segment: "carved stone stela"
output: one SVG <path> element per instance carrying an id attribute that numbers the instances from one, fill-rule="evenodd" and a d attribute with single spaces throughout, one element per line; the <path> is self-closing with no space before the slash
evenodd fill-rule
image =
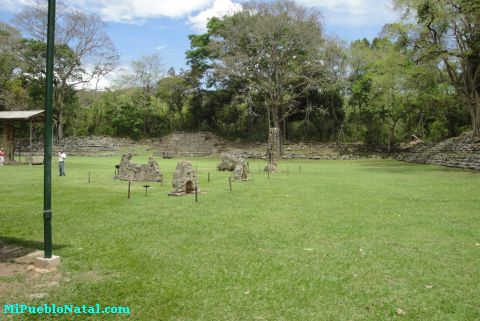
<path id="1" fill-rule="evenodd" d="M 279 134 L 279 129 L 277 128 L 270 128 L 269 131 L 268 143 L 267 152 L 267 159 L 268 163 L 264 170 L 267 171 L 271 172 L 276 171 L 277 167 L 277 163 L 280 158 Z"/>
<path id="2" fill-rule="evenodd" d="M 197 188 L 197 192 L 200 192 L 198 185 L 198 181 L 195 170 L 190 162 L 185 160 L 178 163 L 175 171 L 173 177 L 172 186 L 173 184 L 173 191 L 168 195 L 173 196 L 180 196 L 188 194 L 195 193 L 195 188 Z"/>
<path id="3" fill-rule="evenodd" d="M 123 154 L 120 165 L 118 167 L 118 173 L 115 178 L 122 180 L 133 181 L 144 181 L 159 182 L 163 181 L 163 174 L 160 172 L 158 164 L 153 158 L 149 158 L 148 163 L 146 164 L 140 164 L 132 163 L 131 159 L 133 155 L 132 153 L 128 153 L 124 155 Z"/>

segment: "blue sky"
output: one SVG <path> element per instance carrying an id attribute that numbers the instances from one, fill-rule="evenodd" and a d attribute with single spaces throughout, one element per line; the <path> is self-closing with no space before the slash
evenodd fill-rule
<path id="1" fill-rule="evenodd" d="M 207 19 L 212 16 L 221 16 L 238 10 L 242 1 L 238 0 L 112 0 L 105 1 L 94 0 L 63 0 L 68 5 L 87 12 L 99 14 L 108 24 L 107 31 L 116 46 L 121 58 L 120 65 L 127 65 L 131 61 L 146 55 L 157 53 L 161 56 L 162 62 L 166 68 L 172 66 L 177 70 L 185 68 L 185 52 L 189 47 L 188 34 L 204 32 Z M 318 7 L 322 12 L 324 17 L 323 22 L 327 34 L 335 35 L 344 40 L 349 41 L 365 37 L 371 39 L 377 35 L 385 23 L 396 21 L 397 16 L 391 8 L 391 0 L 294 0 L 302 5 Z M 0 21 L 10 23 L 14 13 L 21 10 L 23 6 L 32 4 L 35 0 L 3 0 L 0 9 Z"/>

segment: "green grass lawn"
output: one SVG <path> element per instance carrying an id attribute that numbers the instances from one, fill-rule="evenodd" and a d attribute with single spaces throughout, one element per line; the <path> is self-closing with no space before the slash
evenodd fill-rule
<path id="1" fill-rule="evenodd" d="M 250 161 L 254 182 L 233 183 L 233 192 L 228 189 L 228 173 L 214 171 L 218 158 L 194 158 L 193 163 L 199 170 L 201 195 L 197 204 L 193 196 L 170 197 L 172 173 L 178 160 L 158 160 L 166 179 L 164 186 L 154 183 L 145 197 L 142 183 L 132 183 L 132 199 L 127 199 L 127 183 L 111 179 L 120 157 L 68 157 L 66 164 L 66 177 L 53 176 L 53 222 L 54 254 L 62 256 L 62 282 L 46 299 L 17 303 L 32 303 L 128 305 L 132 312 L 129 320 L 211 321 L 216 320 L 302 320 L 480 320 L 480 173 L 390 161 L 284 161 L 279 165 L 284 172 L 268 176 L 257 171 L 262 161 Z M 3 166 L 0 170 L 0 242 L 41 246 L 43 238 L 43 167 Z M 125 317 L 100 315 L 94 316 L 51 317 L 54 320 L 117 320 Z M 0 304 L 15 302 L 0 292 Z M 25 320 L 44 320 L 48 317 L 24 316 Z M 146 162 L 147 156 L 133 158 L 135 162 Z M 396 308 L 404 310 L 405 315 L 397 315 Z M 211 173 L 211 182 L 207 182 L 207 171 Z M 91 184 L 86 182 L 91 171 Z"/>

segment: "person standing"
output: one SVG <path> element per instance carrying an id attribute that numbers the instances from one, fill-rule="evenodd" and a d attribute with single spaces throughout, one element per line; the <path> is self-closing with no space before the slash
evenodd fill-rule
<path id="1" fill-rule="evenodd" d="M 67 157 L 65 152 L 61 150 L 58 152 L 59 172 L 59 176 L 66 176 L 65 171 L 65 161 L 66 157 Z"/>
<path id="2" fill-rule="evenodd" d="M 6 154 L 5 153 L 3 149 L 4 148 L 0 148 L 0 166 L 3 166 L 4 164 Z"/>

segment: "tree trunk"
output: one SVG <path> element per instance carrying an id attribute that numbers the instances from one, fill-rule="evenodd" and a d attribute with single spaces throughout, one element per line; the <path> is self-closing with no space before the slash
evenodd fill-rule
<path id="1" fill-rule="evenodd" d="M 247 133 L 251 134 L 253 132 L 254 122 L 254 115 L 250 113 L 248 113 L 247 131 Z"/>
<path id="2" fill-rule="evenodd" d="M 390 128 L 388 143 L 388 150 L 389 154 L 391 152 L 391 148 L 395 142 L 395 130 L 397 122 L 395 121 L 391 127 Z"/>
<path id="3" fill-rule="evenodd" d="M 60 142 L 61 139 L 63 139 L 63 112 L 61 109 L 58 114 L 57 134 L 57 138 Z"/>
<path id="4" fill-rule="evenodd" d="M 473 133 L 476 136 L 480 136 L 480 95 L 477 93 L 475 93 L 473 98 L 470 104 L 471 116 L 472 123 Z"/>
<path id="5" fill-rule="evenodd" d="M 65 81 L 64 83 L 63 81 L 61 86 L 55 86 L 55 106 L 53 107 L 56 111 L 58 115 L 58 117 L 57 122 L 58 120 L 56 131 L 57 129 L 57 138 L 59 141 L 64 138 L 63 137 L 63 107 L 64 109 L 63 100 L 64 98 L 63 93 L 63 89 L 65 85 Z"/>
<path id="6" fill-rule="evenodd" d="M 279 131 L 279 133 L 277 137 L 278 142 L 277 143 L 278 148 L 279 146 L 278 154 L 281 158 L 282 154 L 281 142 L 282 132 L 280 124 L 280 121 L 277 109 L 272 109 L 272 115 L 273 127 L 278 129 Z"/>

